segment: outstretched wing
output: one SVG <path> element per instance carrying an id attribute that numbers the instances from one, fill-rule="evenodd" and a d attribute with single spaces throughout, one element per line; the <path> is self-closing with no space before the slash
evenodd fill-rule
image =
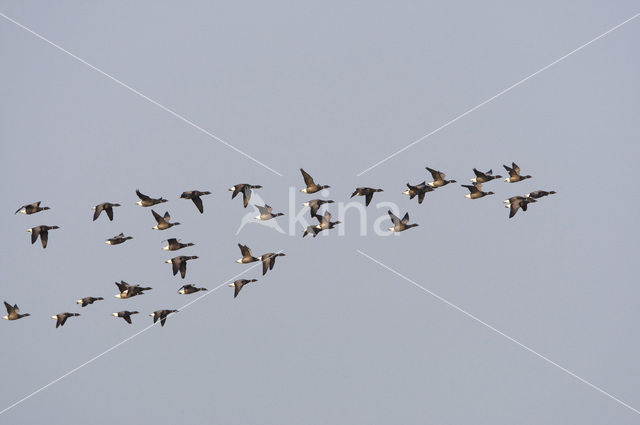
<path id="1" fill-rule="evenodd" d="M 243 257 L 251 257 L 252 255 L 251 251 L 249 247 L 245 245 L 238 244 L 238 246 L 240 249 L 241 253 Z"/>
<path id="2" fill-rule="evenodd" d="M 43 249 L 44 248 L 46 248 L 48 241 L 48 231 L 46 230 L 41 230 L 40 235 L 40 237 Z"/>
<path id="3" fill-rule="evenodd" d="M 202 215 L 203 212 L 203 204 L 201 198 L 197 196 L 193 196 L 192 200 L 198 210 Z"/>
<path id="4" fill-rule="evenodd" d="M 113 221 L 113 207 L 111 206 L 105 208 L 105 211 L 110 221 Z"/>
<path id="5" fill-rule="evenodd" d="M 372 192 L 365 194 L 365 206 L 368 206 L 372 200 L 373 192 Z"/>
<path id="6" fill-rule="evenodd" d="M 97 219 L 100 215 L 104 207 L 103 204 L 100 204 L 95 207 L 93 217 L 93 221 L 96 221 Z"/>
<path id="7" fill-rule="evenodd" d="M 142 194 L 137 188 L 136 192 L 137 196 L 143 201 L 150 200 L 151 198 L 149 196 Z"/>
<path id="8" fill-rule="evenodd" d="M 394 225 L 398 225 L 396 224 L 400 223 L 400 219 L 395 215 L 390 211 L 392 210 L 388 210 L 388 213 Z"/>
<path id="9" fill-rule="evenodd" d="M 243 283 L 240 281 L 236 281 L 234 284 L 234 298 L 236 298 L 240 292 L 243 286 Z"/>
<path id="10" fill-rule="evenodd" d="M 132 324 L 132 322 L 129 314 L 126 314 L 123 316 L 122 317 L 127 323 Z"/>
<path id="11" fill-rule="evenodd" d="M 38 238 L 38 237 L 40 233 L 40 227 L 35 227 L 31 229 L 31 243 L 34 244 Z"/>
<path id="12" fill-rule="evenodd" d="M 11 313 L 14 309 L 14 307 L 13 307 L 5 301 L 4 300 L 4 304 L 6 308 L 8 314 L 12 314 Z"/>
<path id="13" fill-rule="evenodd" d="M 306 172 L 301 168 L 300 170 L 302 174 L 304 181 L 308 188 L 309 187 L 315 185 L 313 178 Z"/>
<path id="14" fill-rule="evenodd" d="M 248 184 L 243 189 L 243 205 L 245 209 L 248 205 L 249 201 L 251 197 L 251 189 Z"/>
<path id="15" fill-rule="evenodd" d="M 173 275 L 175 276 L 178 272 L 180 268 L 180 262 L 173 260 L 172 261 L 172 267 Z"/>
<path id="16" fill-rule="evenodd" d="M 407 211 L 403 217 L 401 221 L 401 223 L 406 224 L 408 223 L 409 219 L 409 214 Z"/>
<path id="17" fill-rule="evenodd" d="M 186 261 L 181 261 L 179 267 L 180 273 L 182 278 L 184 279 L 186 275 L 186 271 L 187 263 Z"/>
<path id="18" fill-rule="evenodd" d="M 153 216 L 158 223 L 159 224 L 163 222 L 164 220 L 162 216 L 161 216 L 152 209 L 151 211 L 153 215 Z"/>

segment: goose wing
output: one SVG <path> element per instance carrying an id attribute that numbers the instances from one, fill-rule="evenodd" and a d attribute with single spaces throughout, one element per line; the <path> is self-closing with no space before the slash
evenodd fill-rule
<path id="1" fill-rule="evenodd" d="M 38 226 L 31 229 L 31 243 L 34 244 L 38 238 L 39 235 L 41 231 L 41 227 L 39 226 Z"/>
<path id="2" fill-rule="evenodd" d="M 306 172 L 301 168 L 300 170 L 303 177 L 305 183 L 307 187 L 310 187 L 315 185 L 313 178 Z"/>
<path id="3" fill-rule="evenodd" d="M 142 194 L 137 188 L 136 193 L 136 195 L 143 201 L 151 200 L 152 199 L 148 196 L 144 194 Z"/>
<path id="4" fill-rule="evenodd" d="M 127 323 L 132 324 L 132 322 L 129 314 L 123 314 L 125 315 L 121 316 Z"/>
<path id="5" fill-rule="evenodd" d="M 439 180 L 444 180 L 445 176 L 445 174 L 439 171 L 426 167 L 426 168 L 431 174 L 434 180 L 434 181 Z"/>
<path id="6" fill-rule="evenodd" d="M 11 314 L 14 310 L 15 312 L 15 308 L 13 307 L 5 301 L 4 300 L 4 304 L 8 314 Z"/>
<path id="7" fill-rule="evenodd" d="M 373 192 L 368 192 L 365 196 L 365 206 L 368 206 L 372 200 Z"/>
<path id="8" fill-rule="evenodd" d="M 400 223 L 400 219 L 395 215 L 390 211 L 392 210 L 388 210 L 388 213 L 394 225 L 394 226 L 399 224 Z"/>
<path id="9" fill-rule="evenodd" d="M 157 222 L 159 224 L 163 222 L 164 222 L 164 218 L 157 213 L 152 209 L 151 211 L 153 215 L 153 216 Z"/>
<path id="10" fill-rule="evenodd" d="M 407 224 L 409 220 L 409 214 L 407 211 L 403 217 L 401 221 L 402 224 Z"/>
<path id="11" fill-rule="evenodd" d="M 178 272 L 180 268 L 182 262 L 178 259 L 175 258 L 171 260 L 172 268 L 173 275 L 175 276 Z"/>
<path id="12" fill-rule="evenodd" d="M 48 230 L 41 230 L 40 233 L 40 237 L 43 249 L 44 248 L 46 248 L 48 241 Z"/>
<path id="13" fill-rule="evenodd" d="M 203 212 L 203 203 L 200 197 L 198 196 L 193 196 L 191 199 L 200 213 L 202 214 Z"/>
<path id="14" fill-rule="evenodd" d="M 179 268 L 181 276 L 184 279 L 186 275 L 186 271 L 187 263 L 186 261 L 181 261 L 179 265 Z"/>
<path id="15" fill-rule="evenodd" d="M 113 221 L 113 208 L 110 204 L 108 207 L 107 205 L 104 209 L 110 221 Z"/>
<path id="16" fill-rule="evenodd" d="M 99 204 L 94 207 L 93 221 L 97 220 L 104 208 L 104 204 Z"/>
<path id="17" fill-rule="evenodd" d="M 244 285 L 243 281 L 239 280 L 234 283 L 234 298 L 236 298 Z"/>

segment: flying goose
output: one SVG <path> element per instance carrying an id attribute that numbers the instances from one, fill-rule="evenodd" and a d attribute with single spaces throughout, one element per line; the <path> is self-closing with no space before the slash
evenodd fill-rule
<path id="1" fill-rule="evenodd" d="M 151 287 L 141 287 L 137 284 L 135 285 L 131 285 L 123 281 L 119 282 L 114 282 L 118 288 L 120 293 L 115 295 L 116 298 L 125 299 L 144 294 L 144 291 L 151 290 Z"/>
<path id="2" fill-rule="evenodd" d="M 299 190 L 304 193 L 311 194 L 319 191 L 323 189 L 330 188 L 330 186 L 326 185 L 316 185 L 312 177 L 301 168 L 300 170 L 302 174 L 304 181 L 306 185 L 306 188 Z"/>
<path id="3" fill-rule="evenodd" d="M 195 287 L 195 286 L 191 284 L 187 284 L 187 285 L 182 286 L 178 292 L 180 294 L 190 294 L 195 293 L 201 291 L 207 291 L 207 288 L 201 287 L 202 288 Z"/>
<path id="4" fill-rule="evenodd" d="M 103 298 L 101 297 L 86 297 L 76 301 L 77 304 L 81 304 L 81 307 L 84 307 L 90 304 L 92 304 L 96 301 L 103 300 Z"/>
<path id="5" fill-rule="evenodd" d="M 311 226 L 307 226 L 303 232 L 302 236 L 303 238 L 308 234 L 313 234 L 314 238 L 321 230 L 319 227 L 319 225 L 309 225 Z M 318 217 L 320 216 L 315 216 Z"/>
<path id="6" fill-rule="evenodd" d="M 113 245 L 117 245 L 123 243 L 128 240 L 133 239 L 133 237 L 129 236 L 125 237 L 123 233 L 119 234 L 106 240 L 104 244 Z"/>
<path id="7" fill-rule="evenodd" d="M 416 196 L 418 196 L 418 203 L 420 204 L 422 203 L 427 192 L 431 192 L 435 190 L 433 187 L 426 184 L 426 180 L 419 184 L 414 186 L 407 183 L 405 185 L 409 188 L 402 193 L 409 196 L 411 200 Z"/>
<path id="8" fill-rule="evenodd" d="M 195 190 L 186 191 L 181 194 L 180 199 L 191 199 L 197 208 L 200 213 L 203 213 L 203 206 L 202 199 L 199 197 L 212 194 L 208 191 L 203 192 Z"/>
<path id="9" fill-rule="evenodd" d="M 81 315 L 77 313 L 73 313 L 65 312 L 64 313 L 60 313 L 56 315 L 50 317 L 57 320 L 56 324 L 56 328 L 57 328 L 64 325 L 66 321 L 69 317 L 76 317 Z"/>
<path id="10" fill-rule="evenodd" d="M 248 246 L 244 245 L 238 244 L 238 246 L 241 252 L 242 256 L 243 257 L 235 261 L 238 263 L 240 263 L 244 264 L 253 262 L 258 261 L 260 261 L 260 259 L 252 256 L 251 250 Z"/>
<path id="11" fill-rule="evenodd" d="M 165 241 L 169 244 L 161 249 L 164 249 L 162 250 L 175 251 L 186 247 L 193 246 L 194 246 L 194 243 L 183 243 L 179 242 L 180 240 L 181 239 L 171 238 Z"/>
<path id="12" fill-rule="evenodd" d="M 163 230 L 167 229 L 176 225 L 180 225 L 180 223 L 178 222 L 171 223 L 169 222 L 171 218 L 168 212 L 165 212 L 164 216 L 161 216 L 153 210 L 152 209 L 152 213 L 154 217 L 158 224 L 151 229 L 159 230 Z"/>
<path id="13" fill-rule="evenodd" d="M 139 314 L 139 312 L 137 311 L 130 311 L 124 310 L 126 311 L 123 311 L 112 313 L 113 316 L 123 318 L 127 323 L 132 324 L 131 318 L 130 316 L 134 314 Z"/>
<path id="14" fill-rule="evenodd" d="M 549 191 L 537 190 L 532 192 L 525 195 L 526 199 L 527 198 L 539 199 L 545 196 L 548 196 L 557 193 L 554 191 Z"/>
<path id="15" fill-rule="evenodd" d="M 446 180 L 445 178 L 445 174 L 439 171 L 426 167 L 426 168 L 431 174 L 434 180 L 433 182 L 428 183 L 428 185 L 434 188 L 436 188 L 444 186 L 450 183 L 456 183 L 456 180 Z"/>
<path id="16" fill-rule="evenodd" d="M 273 208 L 268 205 L 261 206 L 253 204 L 258 209 L 260 214 L 258 216 L 254 217 L 259 220 L 267 220 L 280 216 L 285 215 L 282 213 L 272 213 L 272 209 Z"/>
<path id="17" fill-rule="evenodd" d="M 411 224 L 408 224 L 409 218 L 409 212 L 405 213 L 405 214 L 401 220 L 388 209 L 388 213 L 394 225 L 387 230 L 395 232 L 400 232 L 409 229 L 409 228 L 418 226 L 419 224 L 415 223 Z"/>
<path id="18" fill-rule="evenodd" d="M 197 256 L 177 256 L 173 258 L 165 261 L 165 263 L 171 263 L 174 277 L 180 270 L 181 277 L 184 279 L 186 275 L 186 268 L 188 260 L 197 259 Z"/>
<path id="19" fill-rule="evenodd" d="M 285 254 L 283 253 L 267 253 L 257 258 L 262 261 L 262 269 L 263 273 L 261 274 L 265 275 L 267 271 L 268 270 L 272 270 L 274 266 L 276 258 L 279 256 L 285 256 Z"/>
<path id="20" fill-rule="evenodd" d="M 512 167 L 506 166 L 508 165 L 502 165 L 509 174 L 511 176 L 503 181 L 507 182 L 512 183 L 521 181 L 532 177 L 531 175 L 521 176 L 520 173 L 520 167 L 514 162 L 512 162 Z"/>
<path id="21" fill-rule="evenodd" d="M 366 187 L 357 187 L 353 193 L 352 192 L 351 198 L 357 195 L 358 196 L 365 196 L 365 206 L 368 206 L 372 199 L 374 193 L 384 191 L 381 189 L 377 189 Z"/>
<path id="22" fill-rule="evenodd" d="M 243 286 L 249 283 L 255 282 L 258 280 L 254 279 L 249 280 L 245 279 L 241 279 L 233 282 L 228 285 L 229 287 L 233 287 L 235 288 L 234 293 L 234 298 L 236 298 L 240 292 Z"/>
<path id="23" fill-rule="evenodd" d="M 17 320 L 24 317 L 30 316 L 29 312 L 24 314 L 19 314 L 19 308 L 16 304 L 12 306 L 4 300 L 4 304 L 5 306 L 7 311 L 7 315 L 3 316 L 2 318 L 10 321 Z"/>
<path id="24" fill-rule="evenodd" d="M 121 204 L 105 202 L 92 207 L 94 211 L 93 217 L 93 221 L 96 221 L 100 215 L 102 211 L 105 211 L 110 221 L 114 220 L 113 219 L 113 207 L 119 207 L 120 205 Z"/>
<path id="25" fill-rule="evenodd" d="M 519 196 L 515 196 L 503 201 L 507 204 L 505 208 L 510 208 L 509 218 L 512 218 L 517 212 L 520 207 L 523 211 L 527 211 L 527 206 L 529 203 L 536 202 L 536 199 Z"/>
<path id="26" fill-rule="evenodd" d="M 161 197 L 156 199 L 155 199 L 143 194 L 138 190 L 136 190 L 136 194 L 140 199 L 141 200 L 135 203 L 143 207 L 147 207 L 155 205 L 161 203 L 167 202 L 167 200 Z"/>
<path id="27" fill-rule="evenodd" d="M 19 208 L 14 214 L 20 213 L 28 215 L 36 213 L 41 211 L 48 210 L 51 208 L 49 207 L 40 207 L 41 200 L 32 204 L 24 205 Z"/>
<path id="28" fill-rule="evenodd" d="M 465 195 L 466 198 L 473 199 L 477 199 L 488 195 L 492 195 L 495 193 L 491 191 L 489 192 L 483 192 L 482 189 L 482 184 L 480 183 L 475 183 L 472 185 L 460 185 L 468 189 L 470 193 Z"/>
<path id="29" fill-rule="evenodd" d="M 240 193 L 244 194 L 243 195 L 243 205 L 245 209 L 248 205 L 249 201 L 251 197 L 251 189 L 259 189 L 263 187 L 259 185 L 241 184 L 237 184 L 230 188 L 229 187 L 229 191 L 232 191 L 232 200 Z"/>
<path id="30" fill-rule="evenodd" d="M 332 229 L 336 225 L 342 223 L 339 221 L 331 222 L 332 216 L 327 210 L 323 216 L 316 215 L 315 217 L 319 222 L 319 224 L 315 226 L 310 226 L 303 232 L 303 238 L 307 233 L 313 232 L 313 237 L 323 230 Z M 308 228 L 311 227 L 312 229 Z"/>
<path id="31" fill-rule="evenodd" d="M 38 236 L 40 237 L 43 249 L 47 247 L 48 239 L 48 231 L 51 230 L 59 229 L 59 226 L 53 226 L 41 225 L 28 229 L 27 228 L 27 232 L 31 233 L 31 243 L 34 244 L 38 238 Z"/>
<path id="32" fill-rule="evenodd" d="M 323 204 L 330 203 L 334 203 L 334 201 L 333 200 L 329 200 L 313 199 L 313 200 L 303 203 L 302 205 L 310 208 L 310 213 L 312 218 L 316 216 L 319 209 Z"/>
<path id="33" fill-rule="evenodd" d="M 150 314 L 151 317 L 153 317 L 153 323 L 156 323 L 159 319 L 162 327 L 163 325 L 164 327 L 167 317 L 172 314 L 178 312 L 178 310 L 166 310 L 162 309 L 164 310 L 158 310 Z"/>
<path id="34" fill-rule="evenodd" d="M 469 180 L 473 183 L 485 183 L 495 179 L 502 178 L 502 176 L 500 175 L 493 175 L 493 173 L 491 169 L 486 172 L 482 172 L 478 170 L 475 168 L 473 168 L 473 171 L 476 176 L 476 177 Z"/>

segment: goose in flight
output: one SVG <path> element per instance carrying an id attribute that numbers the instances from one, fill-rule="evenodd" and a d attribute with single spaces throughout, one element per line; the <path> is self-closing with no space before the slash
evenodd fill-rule
<path id="1" fill-rule="evenodd" d="M 113 219 L 113 207 L 118 207 L 121 205 L 117 203 L 115 203 L 103 202 L 91 208 L 94 210 L 93 219 L 93 221 L 96 221 L 102 212 L 103 211 L 105 211 L 110 221 L 114 220 Z"/>
<path id="2" fill-rule="evenodd" d="M 303 203 L 302 205 L 310 208 L 310 213 L 311 217 L 315 217 L 316 216 L 319 209 L 323 204 L 334 203 L 334 201 L 333 200 L 329 200 L 313 199 L 313 200 Z"/>
<path id="3" fill-rule="evenodd" d="M 64 313 L 60 313 L 56 315 L 51 316 L 51 318 L 56 319 L 56 328 L 57 328 L 64 325 L 66 321 L 69 317 L 76 317 L 81 315 L 77 313 L 73 313 L 65 312 Z"/>
<path id="4" fill-rule="evenodd" d="M 132 324 L 131 318 L 130 316 L 135 314 L 139 314 L 139 312 L 137 311 L 130 311 L 124 310 L 126 311 L 122 311 L 113 313 L 111 314 L 116 317 L 123 318 L 127 323 Z"/>
<path id="5" fill-rule="evenodd" d="M 252 193 L 251 189 L 259 189 L 263 187 L 259 185 L 241 184 L 237 184 L 230 188 L 229 187 L 229 191 L 232 191 L 232 200 L 241 192 L 243 196 L 243 205 L 245 209 L 248 205 Z"/>
<path id="6" fill-rule="evenodd" d="M 255 282 L 258 280 L 254 279 L 249 280 L 245 279 L 235 280 L 234 282 L 229 284 L 228 286 L 233 287 L 235 288 L 234 293 L 234 298 L 236 298 L 240 292 L 243 286 L 244 286 L 249 283 Z"/>
<path id="7" fill-rule="evenodd" d="M 162 310 L 158 310 L 150 314 L 151 317 L 153 317 L 153 323 L 156 323 L 159 319 L 162 327 L 163 325 L 164 327 L 167 317 L 172 314 L 178 312 L 178 310 L 170 310 L 164 309 Z"/>
<path id="8" fill-rule="evenodd" d="M 512 166 L 510 167 L 506 165 L 502 165 L 508 173 L 510 177 L 504 180 L 506 182 L 512 183 L 521 181 L 532 177 L 531 175 L 521 176 L 520 173 L 520 167 L 514 162 L 512 162 Z"/>
<path id="9" fill-rule="evenodd" d="M 484 172 L 480 171 L 473 167 L 473 171 L 476 176 L 476 177 L 469 180 L 473 183 L 485 183 L 495 179 L 503 178 L 502 177 L 501 175 L 493 175 L 493 173 L 491 169 L 486 172 Z"/>
<path id="10" fill-rule="evenodd" d="M 435 170 L 428 167 L 425 168 L 430 172 L 432 176 L 434 181 L 427 184 L 430 186 L 434 188 L 436 188 L 444 186 L 450 183 L 456 183 L 456 180 L 446 180 L 445 178 L 445 174 L 440 171 Z"/>
<path id="11" fill-rule="evenodd" d="M 320 191 L 320 190 L 330 188 L 330 186 L 326 185 L 317 185 L 311 176 L 301 168 L 300 170 L 302 174 L 304 181 L 306 185 L 306 188 L 299 190 L 304 193 L 311 194 Z"/>
<path id="12" fill-rule="evenodd" d="M 252 254 L 251 250 L 248 246 L 244 245 L 238 244 L 238 246 L 241 252 L 242 256 L 243 257 L 235 261 L 238 263 L 245 264 L 257 261 L 260 261 L 260 259 L 252 256 Z"/>
<path id="13" fill-rule="evenodd" d="M 181 224 L 178 222 L 170 223 L 171 218 L 168 212 L 165 212 L 164 216 L 161 216 L 153 210 L 152 211 L 153 216 L 157 222 L 157 223 L 158 224 L 151 229 L 160 230 L 164 230 L 169 228 Z"/>
<path id="14" fill-rule="evenodd" d="M 368 206 L 372 199 L 374 193 L 384 191 L 381 189 L 377 189 L 366 187 L 357 187 L 353 193 L 352 192 L 351 198 L 355 196 L 365 196 L 365 206 Z"/>
<path id="15" fill-rule="evenodd" d="M 482 184 L 480 183 L 475 183 L 472 185 L 460 185 L 468 189 L 470 193 L 465 195 L 466 198 L 473 199 L 477 199 L 488 195 L 492 195 L 495 193 L 491 191 L 489 192 L 483 192 L 482 189 Z"/>
<path id="16" fill-rule="evenodd" d="M 47 247 L 48 239 L 48 231 L 51 230 L 59 229 L 59 226 L 53 226 L 42 225 L 27 229 L 27 232 L 31 233 L 31 243 L 34 244 L 39 236 L 41 241 L 43 249 Z"/>
<path id="17" fill-rule="evenodd" d="M 181 194 L 180 199 L 188 199 L 192 200 L 198 210 L 202 214 L 203 212 L 203 204 L 200 196 L 210 195 L 212 193 L 209 191 L 202 191 L 192 190 L 190 191 L 186 191 Z"/>
<path id="18" fill-rule="evenodd" d="M 168 263 L 172 263 L 172 269 L 174 277 L 180 270 L 181 277 L 184 279 L 186 275 L 186 269 L 188 260 L 198 259 L 198 256 L 177 256 L 164 262 Z"/>
<path id="19" fill-rule="evenodd" d="M 143 207 L 148 207 L 153 206 L 157 204 L 167 202 L 167 200 L 161 197 L 156 199 L 150 197 L 142 193 L 138 190 L 136 190 L 136 194 L 140 199 L 141 200 L 135 203 Z"/>
<path id="20" fill-rule="evenodd" d="M 20 213 L 28 215 L 36 213 L 41 211 L 48 210 L 51 208 L 46 206 L 44 207 L 40 207 L 41 201 L 39 201 L 32 204 L 24 205 L 19 208 L 14 214 Z"/>
<path id="21" fill-rule="evenodd" d="M 17 320 L 24 317 L 30 316 L 30 314 L 29 313 L 19 314 L 20 310 L 17 304 L 16 304 L 12 306 L 4 300 L 4 304 L 7 311 L 7 315 L 3 316 L 2 318 L 10 321 Z"/>
<path id="22" fill-rule="evenodd" d="M 420 225 L 416 223 L 408 224 L 409 219 L 409 212 L 405 213 L 402 219 L 399 218 L 388 209 L 388 213 L 392 221 L 393 226 L 388 229 L 393 232 L 401 232 L 410 228 Z"/>
<path id="23" fill-rule="evenodd" d="M 269 207 L 271 206 L 265 204 L 264 206 L 254 205 L 258 210 L 260 214 L 258 216 L 254 217 L 259 220 L 268 220 L 279 216 L 283 216 L 285 214 L 281 213 L 272 213 L 272 207 Z"/>
<path id="24" fill-rule="evenodd" d="M 117 245 L 123 243 L 128 240 L 133 239 L 133 237 L 131 236 L 127 236 L 125 237 L 123 233 L 120 233 L 120 234 L 106 240 L 105 243 L 109 245 Z"/>
<path id="25" fill-rule="evenodd" d="M 166 239 L 167 245 L 161 249 L 168 251 L 175 251 L 186 247 L 193 246 L 194 246 L 194 243 L 181 243 L 179 239 L 174 238 Z"/>

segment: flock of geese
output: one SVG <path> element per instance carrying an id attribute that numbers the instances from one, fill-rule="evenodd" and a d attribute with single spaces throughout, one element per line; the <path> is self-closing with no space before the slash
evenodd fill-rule
<path id="1" fill-rule="evenodd" d="M 303 238 L 310 233 L 314 238 L 320 232 L 334 228 L 341 221 L 333 221 L 330 213 L 326 211 L 321 216 L 318 212 L 322 205 L 333 203 L 333 200 L 314 199 L 302 204 L 310 209 L 310 216 L 318 220 L 318 224 L 308 226 L 302 233 Z M 407 188 L 403 193 L 411 198 L 417 197 L 420 205 L 428 193 L 457 181 L 447 180 L 445 174 L 440 171 L 427 167 L 434 181 L 428 183 L 424 181 L 416 185 L 406 184 Z M 486 192 L 481 189 L 483 184 L 503 177 L 493 174 L 492 170 L 485 172 L 474 169 L 475 178 L 470 179 L 471 185 L 460 185 L 470 191 L 464 196 L 472 200 L 495 194 L 491 191 Z M 269 252 L 255 258 L 247 245 L 238 244 L 242 256 L 236 263 L 247 264 L 262 261 L 262 276 L 274 267 L 277 258 L 286 254 L 281 252 Z M 513 196 L 504 201 L 509 209 L 509 218 L 513 217 L 519 209 L 526 211 L 528 204 L 536 202 L 541 198 L 557 192 L 537 190 L 521 196 Z M 114 282 L 118 289 L 115 298 L 126 299 L 141 295 L 153 288 L 121 282 Z M 59 226 L 40 225 L 27 230 L 31 235 L 32 245 L 39 237 L 43 248 L 47 248 L 49 231 L 59 229 Z M 237 184 L 229 189 L 232 199 L 242 193 L 244 209 L 248 206 L 253 189 L 261 189 L 261 185 Z M 165 261 L 171 265 L 174 277 L 178 272 L 184 280 L 187 270 L 187 262 L 199 257 L 180 255 Z M 400 218 L 388 210 L 392 225 L 389 230 L 393 232 L 402 232 L 419 224 L 409 222 L 409 214 L 405 212 L 404 217 Z M 184 191 L 179 198 L 192 201 L 200 213 L 205 212 L 201 196 L 212 195 L 209 191 Z M 93 221 L 97 220 L 104 211 L 110 221 L 114 220 L 114 208 L 122 206 L 117 203 L 104 202 L 93 207 Z M 152 214 L 157 224 L 152 228 L 156 230 L 165 230 L 181 224 L 172 221 L 168 211 L 161 215 L 152 209 Z M 300 168 L 306 187 L 300 191 L 306 194 L 312 194 L 331 187 L 327 185 L 318 185 L 308 173 Z M 510 176 L 503 181 L 510 183 L 517 183 L 532 177 L 528 175 L 521 175 L 519 166 L 512 162 L 511 166 L 503 165 Z M 369 205 L 375 193 L 382 192 L 380 188 L 357 187 L 350 197 L 363 196 L 365 200 L 365 207 Z M 136 204 L 142 207 L 151 207 L 168 201 L 163 198 L 153 198 L 135 190 L 139 200 Z M 30 215 L 51 209 L 37 202 L 20 207 L 15 213 Z M 12 305 L 5 301 L 7 314 L 2 318 L 11 321 L 27 317 L 29 313 L 21 314 L 17 304 Z M 255 205 L 259 212 L 256 220 L 269 220 L 285 214 L 274 213 L 269 205 Z M 174 309 L 159 309 L 150 314 L 155 324 L 158 320 L 163 327 L 168 316 L 179 311 Z M 193 246 L 193 243 L 182 243 L 176 238 L 169 238 L 163 250 L 174 251 Z M 56 322 L 56 328 L 63 326 L 70 317 L 78 317 L 80 313 L 64 312 L 51 316 Z M 244 286 L 258 279 L 239 279 L 228 285 L 234 288 L 234 298 L 236 298 Z M 183 295 L 193 294 L 208 289 L 188 284 L 182 286 L 177 293 Z M 133 238 L 122 233 L 104 241 L 109 245 L 119 245 Z M 111 314 L 132 324 L 131 316 L 140 312 L 124 310 Z M 76 301 L 83 308 L 105 298 L 88 296 Z"/>

